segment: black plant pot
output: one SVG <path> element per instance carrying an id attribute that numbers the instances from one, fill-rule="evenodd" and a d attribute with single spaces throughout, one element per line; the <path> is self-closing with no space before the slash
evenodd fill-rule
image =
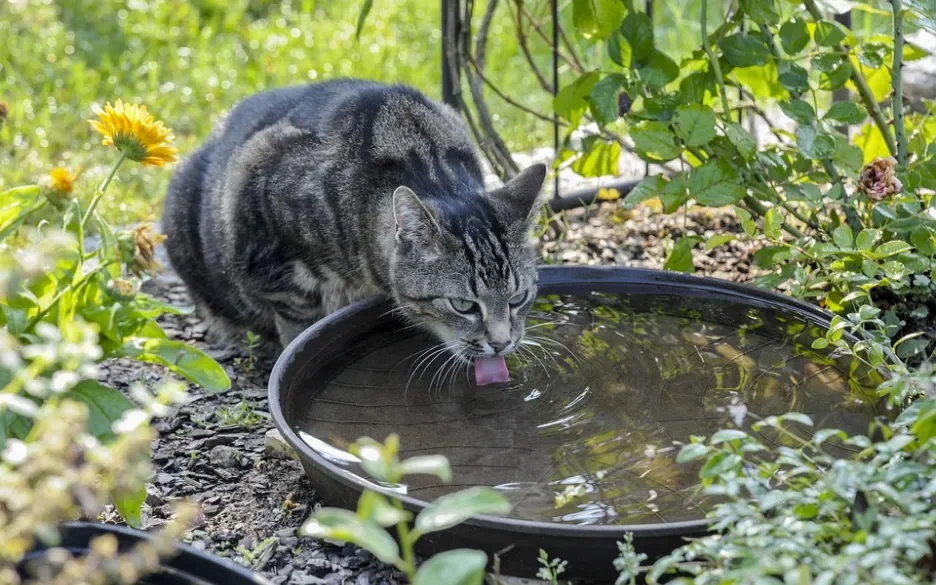
<path id="1" fill-rule="evenodd" d="M 185 545 L 176 545 L 176 554 L 164 560 L 162 570 L 158 573 L 148 576 L 141 581 L 139 585 L 269 585 L 269 581 L 232 562 Z M 150 540 L 151 536 L 144 532 L 114 525 L 75 522 L 64 524 L 58 528 L 61 539 L 60 547 L 66 549 L 74 555 L 81 556 L 88 552 L 90 543 L 94 538 L 108 534 L 116 536 L 120 552 L 126 552 L 138 543 Z M 31 562 L 41 559 L 48 551 L 48 547 L 38 543 L 19 565 L 18 570 L 26 576 L 24 572 Z"/>

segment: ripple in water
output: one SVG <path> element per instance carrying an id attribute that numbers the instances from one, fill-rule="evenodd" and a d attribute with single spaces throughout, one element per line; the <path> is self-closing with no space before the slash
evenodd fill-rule
<path id="1" fill-rule="evenodd" d="M 575 524 L 649 524 L 702 519 L 710 504 L 696 494 L 698 466 L 676 464 L 677 447 L 692 435 L 708 435 L 736 421 L 749 431 L 752 418 L 798 411 L 812 416 L 817 428 L 835 428 L 862 435 L 877 412 L 871 389 L 881 382 L 878 373 L 810 347 L 823 331 L 795 316 L 768 309 L 747 309 L 718 299 L 653 295 L 612 295 L 595 293 L 587 297 L 541 296 L 528 322 L 525 349 L 509 358 L 510 383 L 476 388 L 466 367 L 448 360 L 450 355 L 425 351 L 438 342 L 410 330 L 377 335 L 348 358 L 348 366 L 311 400 L 299 433 L 307 443 L 351 473 L 360 473 L 353 457 L 339 447 L 364 435 L 382 440 L 393 431 L 401 435 L 402 456 L 445 454 L 452 464 L 455 481 L 447 486 L 432 477 L 413 477 L 393 489 L 426 500 L 473 485 L 497 486 L 514 502 L 513 518 Z M 760 432 L 763 441 L 783 444 L 786 439 L 766 430 Z M 840 443 L 833 454 L 846 457 L 850 453 Z M 804 426 L 797 432 L 809 436 Z"/>

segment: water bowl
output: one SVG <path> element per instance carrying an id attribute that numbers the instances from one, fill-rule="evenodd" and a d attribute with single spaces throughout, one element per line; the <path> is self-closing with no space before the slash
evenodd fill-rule
<path id="1" fill-rule="evenodd" d="M 505 574 L 533 576 L 539 548 L 569 562 L 564 578 L 613 579 L 618 540 L 632 531 L 636 549 L 656 559 L 706 530 L 705 514 L 714 503 L 698 494 L 698 465 L 677 465 L 678 444 L 736 423 L 747 430 L 756 418 L 796 411 L 810 415 L 817 428 L 835 428 L 862 435 L 883 410 L 873 393 L 882 373 L 810 346 L 828 328 L 831 316 L 813 306 L 755 288 L 722 281 L 663 272 L 620 268 L 546 267 L 540 270 L 539 297 L 527 323 L 527 343 L 509 359 L 510 382 L 477 387 L 469 369 L 432 348 L 439 342 L 396 318 L 386 302 L 373 300 L 353 304 L 312 326 L 288 347 L 275 365 L 268 390 L 275 424 L 298 455 L 314 486 L 328 504 L 353 509 L 362 490 L 375 489 L 397 496 L 415 514 L 440 495 L 475 485 L 496 487 L 510 499 L 514 508 L 508 517 L 478 517 L 452 530 L 424 536 L 419 551 L 422 555 L 464 546 L 498 554 Z M 443 453 L 451 462 L 455 481 L 446 485 L 432 477 L 415 477 L 400 486 L 376 486 L 341 447 L 365 435 L 381 440 L 394 431 L 401 437 L 401 457 Z M 762 440 L 781 443 L 786 439 L 761 429 Z M 853 453 L 839 442 L 830 448 L 840 457 Z M 807 439 L 812 430 L 805 426 L 793 429 Z"/>

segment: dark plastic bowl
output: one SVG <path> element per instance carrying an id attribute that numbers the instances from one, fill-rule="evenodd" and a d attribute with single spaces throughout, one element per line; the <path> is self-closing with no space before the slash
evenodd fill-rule
<path id="1" fill-rule="evenodd" d="M 146 585 L 270 585 L 269 581 L 226 559 L 220 558 L 186 545 L 179 544 L 175 555 L 164 560 L 162 571 L 145 578 L 142 583 Z M 150 540 L 151 536 L 147 533 L 120 526 L 103 524 L 74 522 L 64 524 L 58 528 L 61 539 L 60 547 L 66 549 L 77 557 L 87 554 L 90 542 L 97 537 L 110 534 L 117 538 L 120 552 L 126 552 L 138 543 Z M 19 568 L 21 572 L 28 563 L 40 559 L 49 549 L 39 543 L 22 561 Z"/>
<path id="2" fill-rule="evenodd" d="M 653 560 L 670 553 L 688 538 L 706 535 L 707 523 L 703 520 L 662 524 L 581 526 L 486 516 L 479 516 L 466 523 L 448 531 L 426 535 L 418 542 L 418 552 L 426 556 L 445 550 L 464 547 L 484 550 L 490 555 L 509 549 L 501 558 L 501 568 L 506 575 L 531 576 L 536 572 L 538 551 L 543 548 L 552 556 L 570 561 L 565 578 L 614 580 L 613 560 L 619 554 L 616 544 L 628 530 L 633 533 L 635 548 Z M 314 486 L 328 504 L 354 510 L 364 485 L 315 452 L 297 435 L 295 422 L 301 421 L 309 402 L 308 391 L 310 380 L 317 384 L 327 382 L 347 365 L 346 351 L 370 335 L 398 325 L 386 317 L 389 306 L 386 301 L 371 299 L 348 306 L 320 321 L 297 337 L 285 350 L 274 366 L 269 384 L 269 403 L 276 426 L 295 451 Z M 775 293 L 726 281 L 667 272 L 637 269 L 557 266 L 541 268 L 539 275 L 539 294 L 587 294 L 591 292 L 654 294 L 713 297 L 737 303 L 740 309 L 755 308 L 781 310 L 824 328 L 829 327 L 832 316 L 819 308 Z M 409 496 L 397 496 L 413 514 L 427 506 L 425 502 Z"/>

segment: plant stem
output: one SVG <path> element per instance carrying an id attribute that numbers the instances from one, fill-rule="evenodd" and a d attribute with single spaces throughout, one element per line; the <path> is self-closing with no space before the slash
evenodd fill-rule
<path id="1" fill-rule="evenodd" d="M 418 535 L 411 533 L 407 521 L 397 523 L 398 535 L 403 554 L 403 570 L 406 575 L 409 582 L 411 583 L 415 580 L 416 570 L 415 556 L 413 546 L 414 542 L 418 537 Z M 391 500 L 396 508 L 403 510 L 402 504 L 396 499 Z"/>
<path id="2" fill-rule="evenodd" d="M 904 119 L 902 73 L 903 65 L 902 57 L 904 42 L 902 22 L 902 0 L 891 0 L 893 15 L 894 47 L 893 51 L 892 80 L 893 89 L 892 106 L 894 121 L 894 128 L 897 146 L 897 159 L 899 167 L 905 167 L 907 160 L 907 140 Z"/>
<path id="3" fill-rule="evenodd" d="M 714 54 L 709 45 L 707 29 L 707 0 L 701 0 L 701 16 L 700 23 L 701 27 L 702 41 L 713 71 L 719 84 L 719 91 L 725 116 L 730 116 L 730 107 L 728 102 L 724 78 L 717 58 Z"/>
<path id="4" fill-rule="evenodd" d="M 852 66 L 851 79 L 857 89 L 862 102 L 868 110 L 884 139 L 890 153 L 896 156 L 897 150 L 894 137 L 886 120 L 865 78 L 859 69 L 852 64 L 847 50 L 840 46 L 838 50 L 843 51 L 842 60 Z M 815 0 L 804 0 L 804 4 L 812 17 L 817 20 L 823 20 L 823 15 Z"/>
<path id="5" fill-rule="evenodd" d="M 113 166 L 109 173 L 100 186 L 81 220 L 81 228 L 83 229 L 94 212 L 100 200 L 115 176 L 120 166 L 126 158 L 126 156 L 122 151 L 119 157 Z"/>

